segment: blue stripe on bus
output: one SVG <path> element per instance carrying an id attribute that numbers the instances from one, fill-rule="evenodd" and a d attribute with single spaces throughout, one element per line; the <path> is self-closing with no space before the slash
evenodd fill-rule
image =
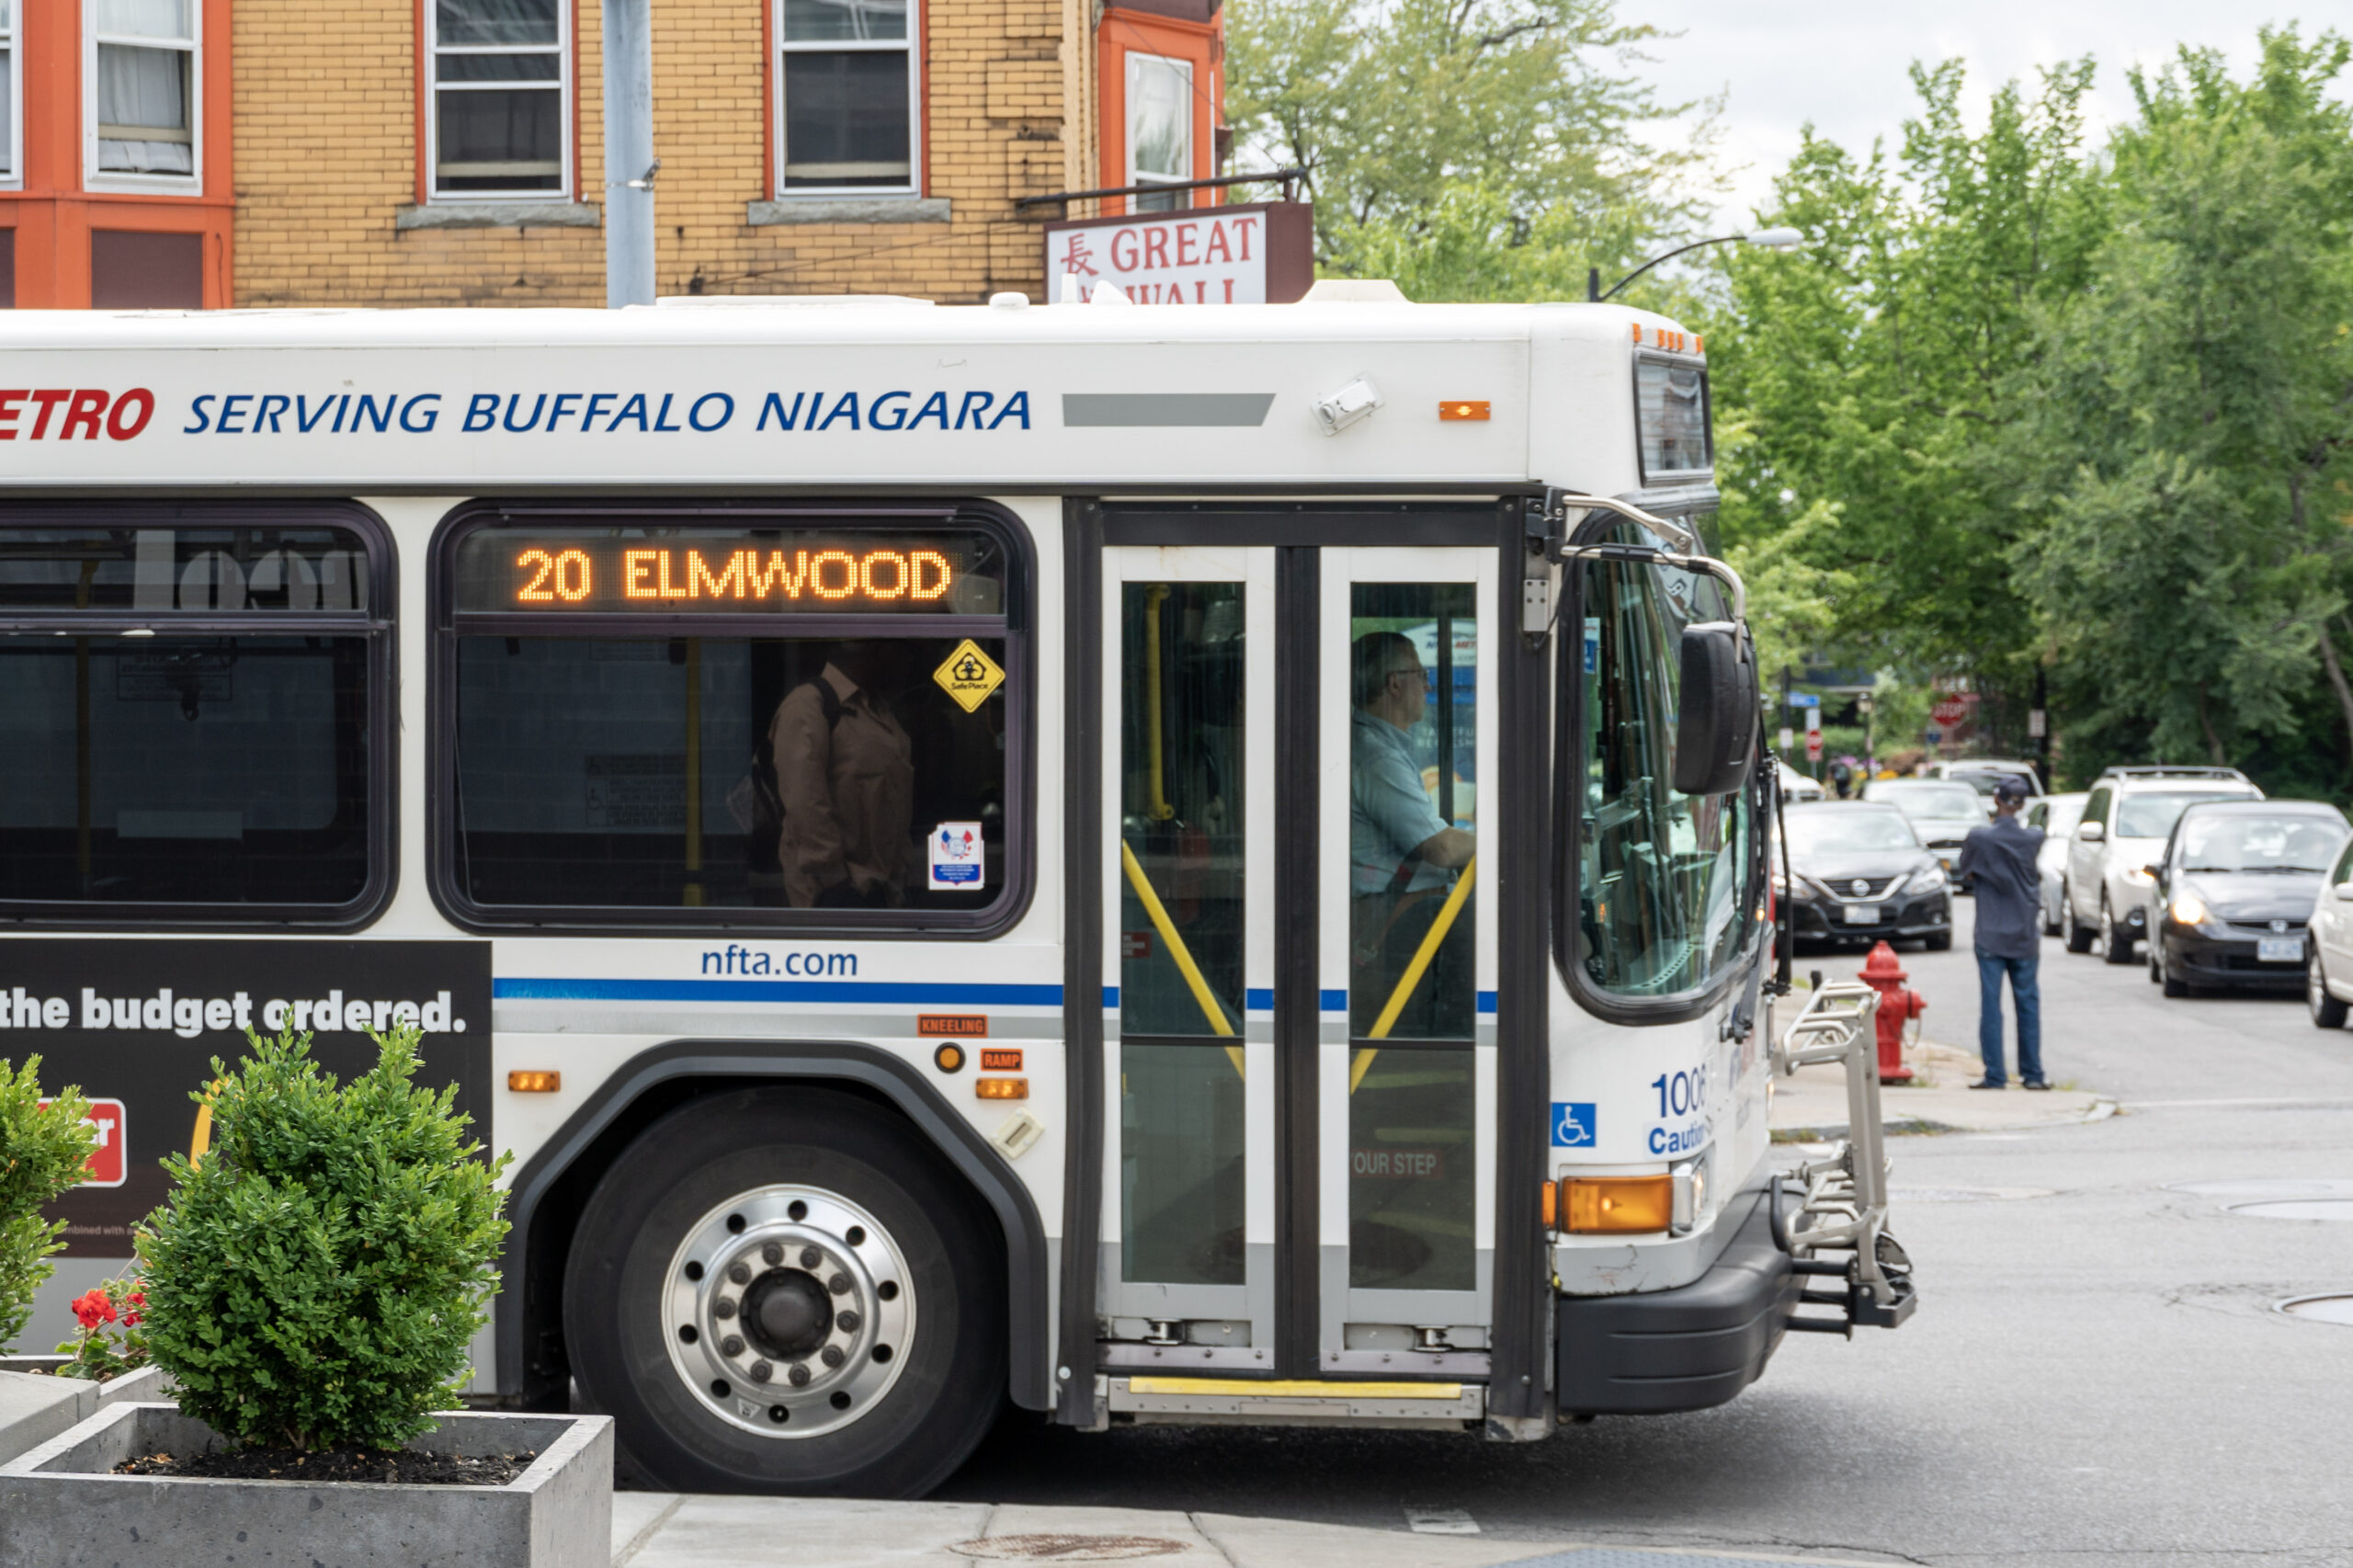
<path id="1" fill-rule="evenodd" d="M 493 994 L 496 1000 L 592 1000 L 598 1001 L 901 1003 L 945 1006 L 1061 1006 L 1063 994 L 1060 985 L 811 981 L 708 980 L 631 980 L 566 978 L 501 978 L 494 981 Z"/>

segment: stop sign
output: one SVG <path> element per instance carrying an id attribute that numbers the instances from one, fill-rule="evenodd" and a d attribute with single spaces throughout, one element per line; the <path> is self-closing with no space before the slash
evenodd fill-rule
<path id="1" fill-rule="evenodd" d="M 1808 761 L 1820 761 L 1824 754 L 1824 745 L 1823 735 L 1819 730 L 1807 732 L 1806 740 L 1806 754 Z"/>
<path id="2" fill-rule="evenodd" d="M 1961 696 L 1949 696 L 1938 699 L 1930 710 L 1932 719 L 1939 727 L 1949 728 L 1957 726 L 1968 716 L 1969 705 Z"/>

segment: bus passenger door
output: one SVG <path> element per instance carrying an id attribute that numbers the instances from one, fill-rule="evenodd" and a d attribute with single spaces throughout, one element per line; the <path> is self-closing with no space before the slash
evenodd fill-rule
<path id="1" fill-rule="evenodd" d="M 1111 1373 L 1189 1368 L 1199 1376 L 1275 1369 L 1275 1134 L 1273 801 L 1279 754 L 1275 733 L 1275 551 L 1264 548 L 1116 546 L 1103 551 L 1102 683 L 1105 956 L 1104 1172 L 1098 1312 L 1112 1330 L 1103 1358 Z"/>
<path id="2" fill-rule="evenodd" d="M 1317 1335 L 1323 1376 L 1484 1375 L 1493 1318 L 1496 1085 L 1495 876 L 1483 874 L 1483 827 L 1495 820 L 1496 695 L 1496 554 L 1488 549 L 1325 547 L 1319 552 L 1316 626 L 1318 1035 L 1316 1049 Z"/>
<path id="3" fill-rule="evenodd" d="M 1481 824 L 1494 820 L 1496 660 L 1486 653 L 1499 565 L 1490 548 L 1114 544 L 1103 551 L 1102 732 L 1105 1141 L 1097 1306 L 1104 1370 L 1332 1381 L 1395 1378 L 1475 1380 L 1489 1371 L 1496 1140 L 1495 895 L 1478 860 Z"/>

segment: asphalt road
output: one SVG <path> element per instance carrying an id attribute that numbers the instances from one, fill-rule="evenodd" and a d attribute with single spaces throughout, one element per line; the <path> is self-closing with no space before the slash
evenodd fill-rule
<path id="1" fill-rule="evenodd" d="M 2335 1180 L 2353 1197 L 2353 1033 L 2315 1030 L 2299 996 L 2163 1000 L 2142 965 L 2110 967 L 2047 940 L 2041 966 L 2048 1073 L 2118 1097 L 2125 1108 L 2110 1120 L 2027 1133 L 1904 1138 L 1894 1142 L 1894 1228 L 1915 1257 L 1924 1304 L 1903 1330 L 1790 1337 L 1760 1382 L 1726 1408 L 1676 1417 L 1602 1419 L 1520 1447 L 1449 1435 L 1284 1429 L 1128 1429 L 1091 1436 L 1008 1422 L 939 1495 L 946 1499 L 1209 1510 L 1404 1529 L 1406 1506 L 1463 1509 L 1489 1537 L 1833 1556 L 1926 1564 L 2163 1564 L 2166 1568 L 2353 1564 L 2353 1329 L 2272 1312 L 2280 1298 L 2353 1288 L 2353 1224 L 2240 1216 L 2177 1185 L 2272 1178 Z M 1957 952 L 1904 954 L 1935 1040 L 1972 1042 L 1978 1006 L 1965 900 Z M 1860 956 L 1802 962 L 1851 973 Z M 2036 1195 L 1971 1199 L 1984 1188 L 2026 1189 Z"/>

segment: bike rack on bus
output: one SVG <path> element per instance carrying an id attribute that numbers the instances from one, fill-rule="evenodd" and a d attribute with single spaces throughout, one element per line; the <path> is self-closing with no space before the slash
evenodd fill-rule
<path id="1" fill-rule="evenodd" d="M 1844 1278 L 1844 1293 L 1802 1289 L 1801 1303 L 1840 1307 L 1844 1316 L 1836 1319 L 1792 1313 L 1790 1329 L 1851 1335 L 1854 1325 L 1898 1327 L 1917 1306 L 1908 1257 L 1886 1229 L 1888 1159 L 1884 1148 L 1874 1021 L 1881 995 L 1858 981 L 1819 983 L 1772 1051 L 1772 1065 L 1783 1075 L 1810 1064 L 1839 1064 L 1845 1068 L 1848 1115 L 1847 1139 L 1831 1156 L 1775 1176 L 1768 1196 L 1773 1235 L 1800 1275 Z M 1795 1186 L 1799 1199 L 1794 1213 L 1784 1215 L 1783 1196 L 1787 1186 Z M 1850 1253 L 1846 1261 L 1817 1257 L 1821 1251 Z"/>

